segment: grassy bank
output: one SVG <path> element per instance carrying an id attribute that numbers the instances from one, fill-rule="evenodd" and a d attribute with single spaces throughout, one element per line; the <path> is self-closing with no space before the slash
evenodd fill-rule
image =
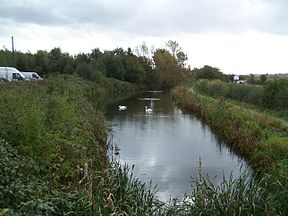
<path id="1" fill-rule="evenodd" d="M 285 161 L 285 157 L 288 153 L 286 148 L 288 141 L 286 127 L 272 127 L 272 123 L 268 123 L 263 120 L 255 113 L 251 113 L 246 110 L 235 106 L 223 99 L 216 99 L 206 96 L 200 95 L 187 89 L 181 88 L 177 88 L 172 92 L 172 96 L 175 102 L 181 106 L 191 110 L 196 113 L 209 123 L 213 128 L 229 142 L 234 149 L 245 156 L 250 162 L 254 166 L 262 169 L 259 170 L 266 170 L 272 168 L 277 168 L 281 162 Z"/>
<path id="2" fill-rule="evenodd" d="M 122 91 L 133 91 L 135 87 L 130 84 L 109 79 L 100 85 L 85 81 L 77 76 L 54 76 L 47 80 L 39 82 L 28 82 L 6 83 L 0 86 L 0 171 L 1 175 L 0 182 L 0 214 L 11 215 L 106 215 L 114 214 L 119 215 L 151 215 L 154 205 L 153 192 L 143 184 L 130 176 L 127 167 L 121 167 L 116 164 L 110 164 L 107 159 L 107 129 L 104 117 L 98 108 L 98 99 L 105 94 Z"/>
<path id="3" fill-rule="evenodd" d="M 287 159 L 288 151 L 288 138 L 286 130 L 278 130 L 265 124 L 259 124 L 258 118 L 246 111 L 232 105 L 223 99 L 216 99 L 209 97 L 200 95 L 188 89 L 178 87 L 180 88 L 173 89 L 172 96 L 174 101 L 179 105 L 197 114 L 203 119 L 223 137 L 232 148 L 247 159 L 256 172 L 260 172 L 260 180 L 265 174 L 263 173 L 269 173 L 271 180 L 269 181 L 277 181 L 281 182 L 278 186 L 264 187 L 272 194 L 274 194 L 277 204 L 281 206 L 279 211 L 283 211 L 287 213 L 287 209 L 286 204 L 288 200 L 287 192 L 288 184 L 288 163 Z M 285 188 L 285 194 L 282 193 L 283 188 Z"/>
<path id="4" fill-rule="evenodd" d="M 219 80 L 199 80 L 193 84 L 193 88 L 197 91 L 203 94 L 214 97 L 221 98 L 229 99 L 235 103 L 241 104 L 241 105 L 257 111 L 263 112 L 265 113 L 287 121 L 288 119 L 288 79 L 278 79 L 267 82 L 264 86 L 260 85 L 244 85 L 232 83 L 225 83 Z"/>

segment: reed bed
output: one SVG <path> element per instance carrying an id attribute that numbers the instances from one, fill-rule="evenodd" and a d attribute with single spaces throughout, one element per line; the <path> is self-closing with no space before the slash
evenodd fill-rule
<path id="1" fill-rule="evenodd" d="M 193 91 L 179 87 L 173 90 L 171 94 L 174 101 L 179 105 L 189 110 L 198 115 L 203 119 L 225 139 L 232 149 L 243 155 L 254 169 L 257 180 L 260 184 L 251 183 L 247 186 L 251 187 L 251 196 L 245 192 L 246 195 L 243 198 L 250 200 L 252 207 L 256 205 L 254 202 L 258 196 L 269 204 L 273 207 L 265 206 L 260 209 L 261 214 L 256 212 L 252 215 L 283 215 L 287 214 L 288 193 L 287 194 L 288 182 L 288 166 L 287 155 L 288 137 L 286 131 L 278 131 L 264 124 L 259 124 L 257 116 L 250 113 L 244 110 L 238 109 L 224 99 L 216 99 L 206 96 L 199 95 Z M 229 202 L 230 198 L 224 199 L 226 193 L 222 193 L 224 188 L 234 191 L 235 185 L 243 187 L 243 184 L 238 184 L 241 179 L 234 182 L 228 181 L 224 179 L 222 186 L 216 188 L 209 184 L 209 181 L 201 180 L 204 184 L 205 199 L 207 199 L 207 192 L 212 191 L 212 195 L 217 201 L 213 200 L 211 205 L 219 205 L 218 201 L 222 199 Z M 245 206 L 239 204 L 242 211 L 231 215 L 251 215 L 248 213 L 243 213 Z M 252 193 L 254 191 L 259 194 L 253 198 Z M 258 191 L 258 185 L 260 185 L 261 190 Z M 269 178 L 266 178 L 267 173 L 269 173 Z M 270 194 L 267 199 L 265 194 Z M 219 193 L 223 195 L 218 197 Z M 238 208 L 237 205 L 232 208 Z M 208 213 L 202 215 L 210 215 Z M 241 191 L 241 188 L 236 189 Z M 246 189 L 243 191 L 250 191 Z M 260 207 L 262 205 L 256 204 Z"/>
<path id="2" fill-rule="evenodd" d="M 287 188 L 283 188 L 279 181 L 275 181 L 268 175 L 262 177 L 256 181 L 251 178 L 247 173 L 243 173 L 238 179 L 233 179 L 232 175 L 228 178 L 223 177 L 223 180 L 217 185 L 213 184 L 207 176 L 202 176 L 192 179 L 192 191 L 180 202 L 173 202 L 166 211 L 164 215 L 179 215 L 183 216 L 190 215 L 206 215 L 208 216 L 213 215 L 218 216 L 227 215 L 231 216 L 242 215 L 257 215 L 261 216 L 280 215 L 287 215 L 287 207 L 285 207 L 284 202 L 279 202 L 279 199 L 285 198 L 281 192 L 277 191 L 276 195 L 267 189 L 267 184 L 274 188 L 280 188 L 287 193 Z"/>

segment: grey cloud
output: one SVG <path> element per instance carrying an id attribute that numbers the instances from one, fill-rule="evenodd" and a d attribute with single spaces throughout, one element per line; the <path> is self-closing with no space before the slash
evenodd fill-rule
<path id="1" fill-rule="evenodd" d="M 8 19 L 16 23 L 30 23 L 42 25 L 63 25 L 76 26 L 85 30 L 93 30 L 101 29 L 101 31 L 120 31 L 127 34 L 154 36 L 181 33 L 200 33 L 210 31 L 218 31 L 239 32 L 249 30 L 253 30 L 281 34 L 288 34 L 288 2 L 284 0 L 203 0 L 181 0 L 175 1 L 169 0 L 163 1 L 133 0 L 135 1 L 124 0 L 120 1 L 114 0 L 82 0 L 59 1 L 53 0 L 47 1 L 43 0 L 36 4 L 32 1 L 26 0 L 27 5 L 10 6 L 8 1 L 2 6 L 0 6 L 0 20 Z"/>
<path id="2" fill-rule="evenodd" d="M 134 34 L 149 35 L 162 35 L 184 33 L 200 33 L 212 31 L 239 32 L 253 30 L 263 32 L 282 34 L 287 34 L 288 32 L 287 16 L 283 4 L 287 6 L 287 2 L 281 1 L 272 4 L 271 1 L 235 0 L 222 0 L 214 1 L 204 0 L 200 1 L 194 0 L 178 0 L 176 4 L 172 1 L 161 7 L 148 10 L 143 10 L 133 18 L 131 22 L 126 24 L 124 27 L 127 32 L 133 32 Z"/>
<path id="3" fill-rule="evenodd" d="M 33 24 L 49 26 L 64 26 L 69 25 L 70 27 L 74 25 L 81 28 L 81 24 L 85 28 L 90 27 L 88 28 L 112 29 L 110 28 L 120 29 L 130 22 L 130 20 L 137 12 L 139 4 L 131 4 L 127 1 L 118 1 L 112 0 L 108 1 L 78 0 L 63 1 L 53 0 L 47 1 L 43 0 L 40 4 L 36 5 L 32 2 L 25 5 L 21 4 L 17 5 L 13 4 L 9 5 L 9 2 L 4 0 L 5 4 L 0 5 L 0 21 L 8 20 L 17 24 Z"/>
<path id="4" fill-rule="evenodd" d="M 7 6 L 9 7 L 0 7 L 0 19 L 5 20 L 10 20 L 16 23 L 29 23 L 43 25 L 60 25 L 68 22 L 69 21 L 59 14 L 53 10 L 49 10 L 42 8 L 36 8 L 28 6 L 20 7 L 15 6 L 11 7 Z"/>

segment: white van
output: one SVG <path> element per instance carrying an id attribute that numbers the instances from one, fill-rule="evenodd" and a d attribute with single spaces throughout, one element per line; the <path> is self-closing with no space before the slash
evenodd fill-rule
<path id="1" fill-rule="evenodd" d="M 21 72 L 25 77 L 26 80 L 43 80 L 43 78 L 42 78 L 35 72 L 27 72 L 21 71 Z"/>
<path id="2" fill-rule="evenodd" d="M 11 67 L 0 67 L 0 81 L 15 81 L 24 80 L 25 78 L 25 76 L 19 71 L 15 68 Z"/>

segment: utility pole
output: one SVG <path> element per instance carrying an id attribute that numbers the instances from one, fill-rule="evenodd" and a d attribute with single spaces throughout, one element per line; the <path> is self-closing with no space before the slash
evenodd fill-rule
<path id="1" fill-rule="evenodd" d="M 11 37 L 12 41 L 12 54 L 13 66 L 15 66 L 15 59 L 14 46 L 14 37 L 13 36 Z"/>

